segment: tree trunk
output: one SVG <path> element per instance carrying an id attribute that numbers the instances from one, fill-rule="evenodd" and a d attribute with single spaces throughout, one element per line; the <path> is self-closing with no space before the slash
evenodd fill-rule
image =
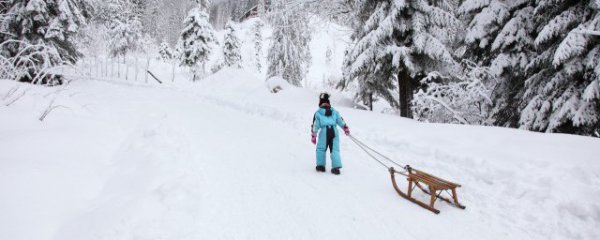
<path id="1" fill-rule="evenodd" d="M 403 117 L 412 118 L 411 102 L 413 95 L 412 77 L 405 71 L 400 71 L 398 74 L 399 97 L 399 105 L 400 115 Z"/>
<path id="2" fill-rule="evenodd" d="M 369 104 L 368 102 L 369 110 L 372 111 L 373 111 L 373 93 L 369 93 Z"/>
<path id="3" fill-rule="evenodd" d="M 113 78 L 114 76 L 114 59 L 111 58 L 110 61 L 110 78 Z"/>

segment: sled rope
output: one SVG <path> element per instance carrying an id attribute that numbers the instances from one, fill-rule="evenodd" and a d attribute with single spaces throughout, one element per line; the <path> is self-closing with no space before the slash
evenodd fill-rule
<path id="1" fill-rule="evenodd" d="M 366 153 L 373 159 L 379 163 L 387 169 L 390 169 L 390 166 L 384 163 L 381 159 L 380 159 L 373 155 L 376 154 L 388 161 L 402 168 L 402 169 L 406 169 L 406 166 L 401 165 L 390 158 L 379 152 L 375 150 L 353 136 L 352 135 L 348 135 L 349 138 Z"/>
<path id="2" fill-rule="evenodd" d="M 434 207 L 435 202 L 439 199 L 452 205 L 460 209 L 465 209 L 466 207 L 458 202 L 456 188 L 462 186 L 460 185 L 432 175 L 421 170 L 415 169 L 408 165 L 403 166 L 395 161 L 365 144 L 351 135 L 347 136 L 370 157 L 388 170 L 390 174 L 393 187 L 399 195 L 407 200 L 435 213 L 437 215 L 440 211 Z M 426 194 L 430 196 L 430 202 L 426 203 L 417 199 L 412 196 L 416 187 Z M 407 192 L 402 191 L 399 187 L 396 181 L 396 174 L 398 174 L 406 177 L 408 184 Z M 398 166 L 404 171 L 398 171 L 389 165 L 393 164 Z M 443 197 L 442 195 L 445 191 L 450 197 L 450 198 Z M 390 161 L 387 165 L 383 159 Z"/>

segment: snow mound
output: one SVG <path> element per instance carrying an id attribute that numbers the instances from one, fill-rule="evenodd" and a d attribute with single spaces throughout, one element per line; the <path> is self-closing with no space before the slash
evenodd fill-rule
<path id="1" fill-rule="evenodd" d="M 113 81 L 76 81 L 62 89 L 23 85 L 28 91 L 22 98 L 7 107 L 4 98 L 18 83 L 0 80 L 0 192 L 5 193 L 0 202 L 0 239 L 22 240 L 131 239 L 394 239 L 401 235 L 410 240 L 432 239 L 442 235 L 449 240 L 468 239 L 574 239 L 595 240 L 600 238 L 600 203 L 600 175 L 600 143 L 597 139 L 559 134 L 542 134 L 511 129 L 422 123 L 394 116 L 354 109 L 343 97 L 333 92 L 333 104 L 349 125 L 354 136 L 400 163 L 407 164 L 461 184 L 457 194 L 467 210 L 460 210 L 441 202 L 435 204 L 442 214 L 435 215 L 397 196 L 391 185 L 387 170 L 369 158 L 345 136 L 341 136 L 341 150 L 344 166 L 341 177 L 314 172 L 314 146 L 310 142 L 309 128 L 318 103 L 319 91 L 289 86 L 276 94 L 270 93 L 269 83 L 245 70 L 225 69 L 192 84 L 187 76 L 178 77 L 173 84 L 135 84 Z M 51 99 L 70 108 L 54 111 L 43 123 L 36 119 Z M 416 197 L 426 200 L 425 194 L 415 193 Z"/>
<path id="2" fill-rule="evenodd" d="M 280 77 L 276 76 L 268 79 L 267 78 L 266 84 L 269 90 L 273 93 L 277 93 L 280 91 L 291 88 L 292 86 L 284 79 Z"/>
<path id="3" fill-rule="evenodd" d="M 266 80 L 262 80 L 246 70 L 234 68 L 225 68 L 220 71 L 208 77 L 200 82 L 196 88 L 206 96 L 212 96 L 219 99 L 244 99 L 243 104 L 254 104 L 258 107 L 276 107 L 280 109 L 290 108 L 290 112 L 295 112 L 294 109 L 312 106 L 316 108 L 318 104 L 318 98 L 320 93 L 311 89 L 295 87 L 280 77 L 273 77 Z M 352 99 L 347 98 L 339 92 L 331 92 L 331 102 L 336 106 L 354 108 L 359 108 Z M 273 89 L 277 87 L 281 88 L 275 95 Z M 308 101 L 297 101 L 297 99 L 303 99 Z"/>
<path id="4" fill-rule="evenodd" d="M 199 88 L 200 88 L 212 93 L 229 95 L 234 94 L 240 94 L 245 95 L 259 91 L 267 91 L 263 81 L 253 75 L 252 73 L 242 69 L 230 68 L 226 67 L 214 74 L 207 77 L 199 82 Z"/>

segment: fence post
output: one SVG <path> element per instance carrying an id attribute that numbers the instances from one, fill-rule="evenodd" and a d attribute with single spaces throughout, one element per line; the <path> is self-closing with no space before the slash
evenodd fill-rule
<path id="1" fill-rule="evenodd" d="M 119 60 L 120 60 L 118 55 L 116 60 L 117 64 L 117 79 L 121 78 L 120 77 L 120 69 L 121 65 L 120 67 L 121 64 Z"/>
<path id="2" fill-rule="evenodd" d="M 113 78 L 114 76 L 114 60 L 113 62 L 111 58 L 110 63 L 110 78 Z"/>
<path id="3" fill-rule="evenodd" d="M 125 65 L 125 71 L 126 69 L 125 74 L 125 79 L 127 82 L 128 78 L 128 73 L 129 67 L 126 55 L 124 59 Z"/>
<path id="4" fill-rule="evenodd" d="M 97 56 L 94 56 L 94 68 L 96 76 L 97 77 L 99 77 L 98 64 L 98 60 Z"/>
<path id="5" fill-rule="evenodd" d="M 138 67 L 139 69 L 138 62 L 138 56 L 135 56 L 135 80 L 133 81 L 137 81 L 138 79 Z"/>
<path id="6" fill-rule="evenodd" d="M 176 64 L 175 60 L 171 60 L 173 61 L 172 66 L 172 82 L 174 82 L 175 76 L 175 64 Z"/>
<path id="7" fill-rule="evenodd" d="M 148 81 L 148 74 L 150 63 L 150 58 L 151 57 L 147 56 L 147 63 L 145 71 L 145 83 L 149 82 Z"/>
<path id="8" fill-rule="evenodd" d="M 91 73 L 91 66 L 90 61 L 92 60 L 88 59 L 87 60 L 86 62 L 86 59 L 84 59 L 83 62 L 83 67 L 82 71 L 83 71 L 85 76 L 86 72 L 85 74 L 86 70 L 84 69 L 87 67 L 88 69 L 87 70 L 88 80 L 92 80 Z M 87 62 L 87 64 L 85 63 Z"/>

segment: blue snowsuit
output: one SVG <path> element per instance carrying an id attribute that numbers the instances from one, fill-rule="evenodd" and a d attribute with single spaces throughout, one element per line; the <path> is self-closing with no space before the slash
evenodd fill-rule
<path id="1" fill-rule="evenodd" d="M 317 166 L 326 166 L 326 151 L 329 147 L 332 163 L 332 168 L 342 168 L 339 143 L 339 134 L 336 125 L 343 128 L 346 124 L 340 114 L 332 108 L 327 108 L 321 107 L 315 114 L 313 119 L 312 132 L 315 133 L 319 132 L 318 138 L 318 142 L 316 150 L 316 162 Z"/>

